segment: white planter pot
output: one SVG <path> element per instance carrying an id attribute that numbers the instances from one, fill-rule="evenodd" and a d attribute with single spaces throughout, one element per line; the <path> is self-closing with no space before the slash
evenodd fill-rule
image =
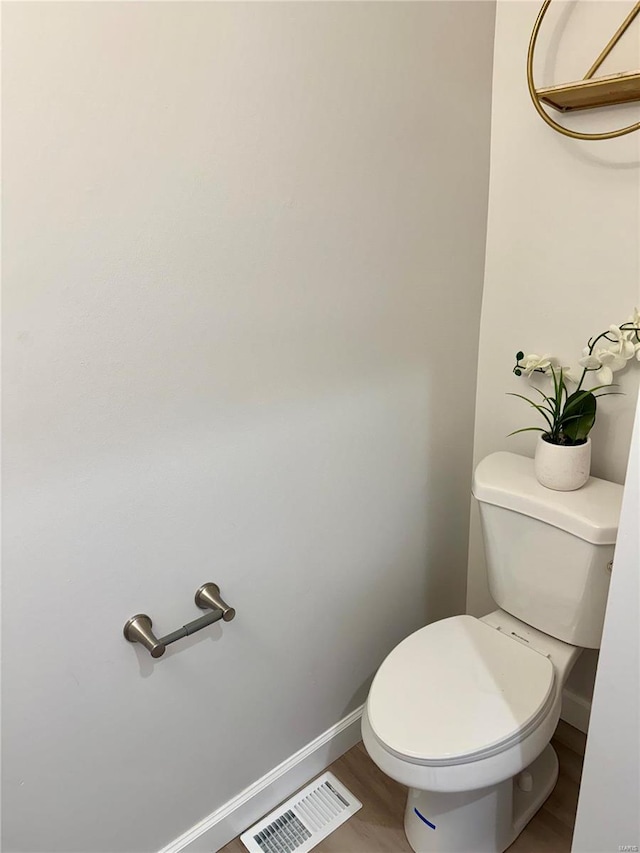
<path id="1" fill-rule="evenodd" d="M 536 448 L 534 462 L 534 471 L 539 482 L 544 486 L 550 489 L 564 491 L 576 490 L 582 487 L 588 480 L 590 473 L 591 451 L 591 439 L 587 438 L 584 444 L 573 446 L 554 445 L 546 441 L 540 435 Z"/>

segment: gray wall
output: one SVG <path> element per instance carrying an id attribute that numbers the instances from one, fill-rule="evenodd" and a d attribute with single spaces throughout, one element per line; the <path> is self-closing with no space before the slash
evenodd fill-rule
<path id="1" fill-rule="evenodd" d="M 384 4 L 195 3 L 9 4 L 4 9 L 5 551 L 3 593 L 3 832 L 6 851 L 150 851 L 167 843 L 360 705 L 380 660 L 401 638 L 426 621 L 464 611 L 474 391 L 487 201 L 493 5 L 474 3 Z M 217 581 L 239 614 L 232 624 L 212 628 L 174 647 L 157 663 L 121 637 L 126 618 L 147 611 L 161 634 L 194 617 L 193 592 L 207 580 Z"/>

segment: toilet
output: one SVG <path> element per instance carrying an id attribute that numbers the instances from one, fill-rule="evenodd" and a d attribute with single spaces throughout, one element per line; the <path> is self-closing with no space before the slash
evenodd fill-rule
<path id="1" fill-rule="evenodd" d="M 490 590 L 499 609 L 483 617 L 455 616 L 428 625 L 403 640 L 384 660 L 373 681 L 362 718 L 363 742 L 371 758 L 383 772 L 409 788 L 404 820 L 406 837 L 415 853 L 500 853 L 509 847 L 555 787 L 559 763 L 550 741 L 560 717 L 563 686 L 582 649 L 600 647 L 623 486 L 592 477 L 582 489 L 572 492 L 551 491 L 536 482 L 532 459 L 501 451 L 482 460 L 474 473 L 473 494 L 479 505 Z"/>

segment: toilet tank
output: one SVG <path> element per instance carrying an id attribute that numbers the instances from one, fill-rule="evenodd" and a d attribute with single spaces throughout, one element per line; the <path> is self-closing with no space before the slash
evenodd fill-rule
<path id="1" fill-rule="evenodd" d="M 529 625 L 568 643 L 585 648 L 600 648 L 602 631 L 623 491 L 622 485 L 591 477 L 581 489 L 569 492 L 549 490 L 537 482 L 531 459 L 507 452 L 498 452 L 487 457 L 476 467 L 473 483 L 473 494 L 478 501 L 486 556 L 490 591 L 498 606 Z"/>

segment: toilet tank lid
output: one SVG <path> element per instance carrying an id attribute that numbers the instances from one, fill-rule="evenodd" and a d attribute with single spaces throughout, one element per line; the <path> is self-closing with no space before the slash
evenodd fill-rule
<path id="1" fill-rule="evenodd" d="M 542 486 L 535 477 L 532 459 L 508 452 L 496 452 L 486 457 L 476 467 L 473 480 L 473 495 L 478 501 L 509 509 L 540 520 L 572 534 L 590 543 L 601 545 L 615 544 L 616 540 L 623 490 L 623 486 L 604 480 L 591 477 L 581 489 L 566 492 L 552 490 Z"/>

